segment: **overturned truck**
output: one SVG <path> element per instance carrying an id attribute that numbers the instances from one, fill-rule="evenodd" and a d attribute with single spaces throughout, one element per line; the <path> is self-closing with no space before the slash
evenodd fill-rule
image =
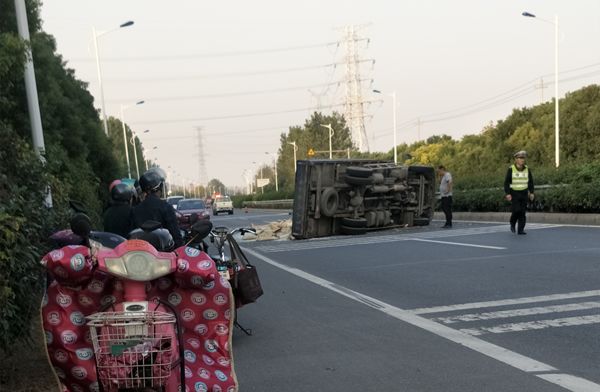
<path id="1" fill-rule="evenodd" d="M 435 200 L 435 173 L 433 168 L 428 166 L 401 166 L 388 161 L 368 160 L 297 160 L 292 226 L 292 235 L 296 238 L 311 238 L 342 234 L 362 234 L 371 230 L 418 225 L 428 225 L 432 219 Z"/>

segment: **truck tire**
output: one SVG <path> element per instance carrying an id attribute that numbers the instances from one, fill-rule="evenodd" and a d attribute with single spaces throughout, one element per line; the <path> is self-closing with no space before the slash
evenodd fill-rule
<path id="1" fill-rule="evenodd" d="M 364 167 L 363 167 L 350 166 L 346 168 L 346 175 L 348 176 L 365 178 L 369 177 L 373 173 L 373 169 Z"/>
<path id="2" fill-rule="evenodd" d="M 429 225 L 430 221 L 430 219 L 428 218 L 418 217 L 420 218 L 414 218 L 413 221 L 413 225 L 416 226 L 425 226 Z"/>
<path id="3" fill-rule="evenodd" d="M 341 223 L 342 226 L 354 228 L 363 228 L 367 227 L 367 220 L 364 218 L 348 218 L 344 217 L 346 218 L 342 218 Z"/>
<path id="4" fill-rule="evenodd" d="M 342 226 L 340 227 L 342 235 L 343 234 L 350 235 L 358 235 L 365 234 L 368 228 L 364 227 L 354 227 Z"/>
<path id="5" fill-rule="evenodd" d="M 338 194 L 335 188 L 331 187 L 327 187 L 322 191 L 320 199 L 320 210 L 321 214 L 328 217 L 332 217 L 335 213 L 337 211 L 339 198 Z"/>

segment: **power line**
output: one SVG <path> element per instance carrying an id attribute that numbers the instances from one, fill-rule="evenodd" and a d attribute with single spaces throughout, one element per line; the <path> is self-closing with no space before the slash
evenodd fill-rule
<path id="1" fill-rule="evenodd" d="M 250 113 L 233 115 L 215 116 L 199 118 L 178 119 L 143 121 L 131 122 L 130 125 L 162 124 L 177 123 L 193 122 L 208 121 L 230 119 L 254 117 L 267 116 L 273 115 L 307 111 L 312 111 L 316 109 L 313 107 L 308 107 L 310 108 L 294 109 L 268 112 Z M 337 104 L 322 106 L 323 109 L 329 109 L 337 107 L 344 106 L 342 102 L 341 104 Z M 369 100 L 367 101 L 362 101 L 363 104 L 370 104 L 375 102 L 379 102 L 379 100 Z"/>
<path id="2" fill-rule="evenodd" d="M 421 123 L 429 123 L 442 121 L 461 117 L 491 108 L 519 98 L 529 94 L 533 91 L 532 83 L 537 82 L 538 78 L 536 78 L 519 85 L 502 93 L 475 103 L 451 110 L 419 116 L 398 125 L 400 127 L 414 124 L 420 119 Z M 600 73 L 600 71 L 591 72 L 562 79 L 562 81 L 570 81 L 589 77 Z M 600 66 L 600 63 L 593 64 L 564 71 L 563 73 L 569 73 L 581 70 Z M 459 112 L 459 113 L 443 117 L 442 115 Z M 552 75 L 543 75 L 546 76 L 554 76 Z"/>
<path id="3" fill-rule="evenodd" d="M 147 61 L 178 61 L 186 59 L 207 58 L 218 58 L 227 57 L 244 56 L 260 54 L 264 54 L 302 50 L 339 45 L 338 41 L 324 43 L 304 45 L 277 48 L 261 49 L 242 51 L 216 52 L 208 53 L 186 54 L 174 55 L 152 56 L 126 57 L 121 57 L 103 58 L 102 62 L 121 62 L 126 61 L 130 62 Z M 86 61 L 95 61 L 95 58 L 84 57 L 86 58 L 74 58 L 70 61 L 88 62 Z"/>
<path id="4" fill-rule="evenodd" d="M 305 86 L 298 86 L 283 88 L 235 92 L 227 93 L 207 94 L 191 96 L 159 97 L 152 98 L 151 96 L 145 100 L 151 102 L 172 101 L 195 100 L 230 97 L 237 96 L 242 96 L 266 94 L 290 91 L 302 90 L 320 87 L 338 85 L 344 81 L 337 81 L 335 82 Z M 124 99 L 111 100 L 112 103 L 127 102 L 135 101 L 136 98 L 122 98 Z M 364 82 L 366 79 L 362 79 Z"/>
<path id="5" fill-rule="evenodd" d="M 163 82 L 184 81 L 208 79 L 237 77 L 248 76 L 258 76 L 268 74 L 275 74 L 295 72 L 327 68 L 331 68 L 336 69 L 338 65 L 346 64 L 339 62 L 326 64 L 309 66 L 284 68 L 279 68 L 267 70 L 247 71 L 236 72 L 218 73 L 194 75 L 175 76 L 169 77 L 153 77 L 133 78 L 129 77 L 117 78 L 110 78 L 105 80 L 111 82 L 128 83 L 151 82 Z M 360 63 L 370 62 L 374 64 L 374 59 L 365 59 L 360 61 Z"/>

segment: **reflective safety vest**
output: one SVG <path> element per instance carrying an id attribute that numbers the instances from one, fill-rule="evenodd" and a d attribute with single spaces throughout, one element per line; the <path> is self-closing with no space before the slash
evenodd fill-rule
<path id="1" fill-rule="evenodd" d="M 524 167 L 524 170 L 520 171 L 517 169 L 515 165 L 512 165 L 512 178 L 511 189 L 516 191 L 520 191 L 528 189 L 528 175 L 529 171 L 527 166 Z"/>

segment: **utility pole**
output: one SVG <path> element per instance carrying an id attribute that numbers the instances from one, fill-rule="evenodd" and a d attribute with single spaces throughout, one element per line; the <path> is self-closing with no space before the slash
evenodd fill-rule
<path id="1" fill-rule="evenodd" d="M 331 125 L 332 124 L 319 124 L 323 127 L 327 128 L 329 131 L 329 159 L 332 160 L 332 137 L 334 133 L 333 129 Z"/>
<path id="2" fill-rule="evenodd" d="M 37 89 L 32 53 L 30 52 L 24 67 L 24 76 L 29 116 L 32 129 L 31 131 L 34 150 L 41 162 L 45 164 L 45 147 Z M 21 38 L 26 41 L 30 42 L 26 5 L 24 0 L 14 0 L 18 31 Z M 46 196 L 44 203 L 50 209 L 53 205 L 50 187 L 48 185 Z"/>
<path id="3" fill-rule="evenodd" d="M 200 126 L 195 127 L 197 134 L 197 138 L 198 160 L 198 170 L 199 180 L 200 184 L 208 184 L 207 172 L 206 170 L 204 153 L 203 146 L 203 140 L 201 132 L 203 128 Z"/>
<path id="4" fill-rule="evenodd" d="M 297 160 L 296 155 L 298 148 L 295 141 L 293 142 L 288 142 L 288 144 L 292 145 L 294 150 L 293 151 L 294 169 L 294 174 L 296 173 L 297 167 Z"/>

